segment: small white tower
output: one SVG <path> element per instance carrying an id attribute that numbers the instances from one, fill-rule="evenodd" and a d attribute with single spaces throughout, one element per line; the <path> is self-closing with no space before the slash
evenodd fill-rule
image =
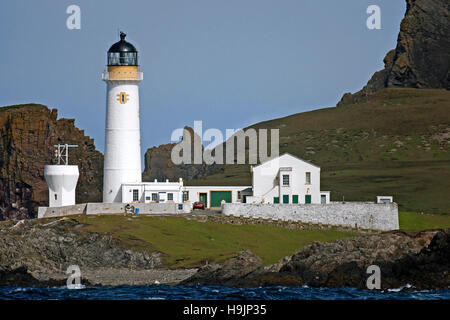
<path id="1" fill-rule="evenodd" d="M 46 165 L 44 168 L 44 176 L 49 188 L 49 207 L 55 207 L 73 205 L 75 204 L 75 192 L 79 174 L 78 165 L 68 165 L 68 147 L 77 147 L 77 145 L 67 145 L 69 144 L 61 145 L 59 144 L 54 146 L 58 149 L 56 149 L 55 156 L 58 162 L 58 165 Z M 62 161 L 65 164 L 61 164 Z"/>
<path id="2" fill-rule="evenodd" d="M 111 46 L 108 52 L 108 65 L 101 78 L 107 83 L 107 101 L 105 143 L 103 187 L 103 203 L 122 202 L 121 184 L 126 183 L 136 183 L 142 181 L 141 170 L 140 130 L 139 107 L 139 84 L 143 77 L 143 73 L 138 71 L 138 53 L 135 47 L 125 40 L 126 34 L 120 33 L 120 41 Z"/>

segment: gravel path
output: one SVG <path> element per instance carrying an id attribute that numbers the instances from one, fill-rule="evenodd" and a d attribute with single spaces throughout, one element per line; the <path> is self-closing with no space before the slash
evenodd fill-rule
<path id="1" fill-rule="evenodd" d="M 143 285 L 166 284 L 177 284 L 193 275 L 198 269 L 174 269 L 176 270 L 164 269 L 132 270 L 124 268 L 105 268 L 85 269 L 81 268 L 81 283 L 87 281 L 94 285 L 112 286 L 131 285 Z M 49 277 L 56 280 L 67 280 L 68 275 L 61 273 L 56 273 L 52 274 L 32 274 L 40 280 L 48 280 Z"/>

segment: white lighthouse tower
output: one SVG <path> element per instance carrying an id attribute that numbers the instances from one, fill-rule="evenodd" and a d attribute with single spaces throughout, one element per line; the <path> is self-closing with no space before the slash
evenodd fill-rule
<path id="1" fill-rule="evenodd" d="M 103 194 L 103 202 L 109 203 L 116 202 L 122 202 L 122 196 L 121 187 L 123 183 L 141 183 L 141 169 L 140 130 L 139 107 L 139 84 L 143 77 L 143 73 L 138 71 L 138 53 L 135 47 L 125 40 L 126 34 L 120 33 L 120 41 L 112 45 L 107 54 L 107 68 L 101 77 L 107 84 L 107 89 L 105 141 Z"/>

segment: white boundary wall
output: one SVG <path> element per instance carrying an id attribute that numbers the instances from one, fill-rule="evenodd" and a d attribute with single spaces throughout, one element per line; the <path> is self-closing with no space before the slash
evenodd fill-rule
<path id="1" fill-rule="evenodd" d="M 85 203 L 71 206 L 53 207 L 38 207 L 38 218 L 43 218 L 64 216 L 82 214 L 92 215 L 103 214 L 124 214 L 126 211 L 125 206 L 128 204 L 118 203 Z M 139 214 L 172 214 L 191 213 L 191 206 L 187 203 L 182 204 L 174 203 L 131 203 L 129 205 L 139 209 Z"/>
<path id="2" fill-rule="evenodd" d="M 222 213 L 227 215 L 276 220 L 293 221 L 316 224 L 322 224 L 361 228 L 387 231 L 388 230 L 399 230 L 398 207 L 396 203 L 385 204 L 381 204 L 358 202 L 346 202 L 344 203 L 314 204 L 255 204 L 233 203 L 226 203 L 222 205 Z"/>

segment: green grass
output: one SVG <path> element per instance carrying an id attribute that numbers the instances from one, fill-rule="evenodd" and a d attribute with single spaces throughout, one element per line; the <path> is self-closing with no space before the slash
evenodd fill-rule
<path id="1" fill-rule="evenodd" d="M 331 241 L 342 238 L 354 236 L 354 233 L 331 230 L 292 230 L 276 226 L 262 225 L 235 225 L 210 222 L 203 222 L 175 217 L 156 217 L 142 216 L 134 218 L 115 215 L 103 216 L 79 216 L 75 218 L 82 223 L 86 224 L 85 230 L 101 233 L 109 233 L 124 245 L 133 249 L 149 252 L 159 251 L 163 253 L 165 267 L 178 268 L 199 267 L 207 263 L 220 263 L 233 256 L 240 251 L 248 249 L 260 257 L 265 265 L 274 263 L 285 256 L 292 254 L 315 241 Z"/>
<path id="2" fill-rule="evenodd" d="M 280 153 L 288 152 L 321 167 L 321 190 L 331 190 L 331 199 L 335 201 L 342 200 L 343 195 L 348 201 L 374 201 L 377 195 L 392 195 L 402 211 L 423 212 L 441 214 L 450 213 L 450 198 L 447 193 L 450 188 L 450 91 L 433 89 L 384 89 L 371 96 L 367 101 L 358 104 L 329 108 L 294 114 L 290 116 L 254 124 L 248 128 L 263 129 L 279 128 L 280 132 Z M 250 165 L 225 165 L 224 170 L 200 179 L 186 182 L 192 185 L 251 185 Z"/>
<path id="3" fill-rule="evenodd" d="M 408 212 L 399 212 L 399 219 L 400 229 L 405 230 L 413 230 L 415 231 L 431 229 L 450 228 L 450 215 L 438 215 L 418 213 Z"/>

